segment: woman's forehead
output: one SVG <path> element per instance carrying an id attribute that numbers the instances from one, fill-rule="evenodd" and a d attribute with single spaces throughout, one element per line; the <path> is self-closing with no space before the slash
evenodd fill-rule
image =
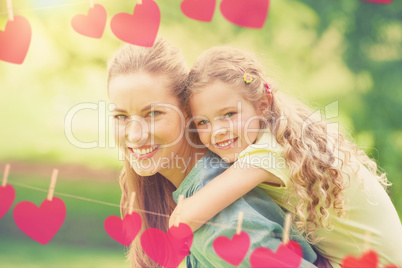
<path id="1" fill-rule="evenodd" d="M 176 96 L 173 95 L 169 87 L 169 81 L 167 77 L 162 75 L 154 75 L 146 73 L 136 73 L 134 74 L 116 76 L 110 80 L 109 87 L 109 96 L 111 103 L 114 103 L 118 109 L 130 110 L 134 110 L 136 111 L 141 110 L 145 107 L 153 103 L 157 103 L 164 104 L 164 103 L 179 106 L 179 101 Z"/>

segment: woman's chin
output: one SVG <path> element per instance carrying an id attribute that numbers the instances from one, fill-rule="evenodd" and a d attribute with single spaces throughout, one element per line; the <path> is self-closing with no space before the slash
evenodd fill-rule
<path id="1" fill-rule="evenodd" d="M 139 175 L 140 176 L 150 176 L 155 175 L 158 171 L 157 167 L 152 167 L 148 166 L 144 167 L 141 166 L 137 163 L 131 163 L 131 166 L 135 173 Z"/>

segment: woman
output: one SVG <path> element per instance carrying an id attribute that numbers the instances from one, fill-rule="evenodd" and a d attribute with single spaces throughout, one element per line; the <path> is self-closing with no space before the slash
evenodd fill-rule
<path id="1" fill-rule="evenodd" d="M 184 60 L 179 51 L 160 39 L 150 48 L 146 48 L 127 45 L 118 50 L 108 65 L 108 91 L 110 100 L 116 107 L 113 112 L 116 124 L 117 136 L 117 143 L 124 156 L 124 166 L 120 179 L 122 193 L 121 204 L 123 217 L 127 212 L 128 198 L 133 190 L 136 194 L 135 205 L 142 218 L 142 231 L 151 227 L 167 232 L 168 218 L 162 215 L 170 215 L 176 205 L 172 197 L 173 191 L 175 199 L 180 194 L 190 196 L 228 167 L 218 157 L 201 146 L 197 146 L 194 138 L 188 139 L 185 130 L 189 118 L 184 111 L 184 86 L 188 71 Z M 244 211 L 243 230 L 258 230 L 258 232 L 248 232 L 251 240 L 251 247 L 241 266 L 249 266 L 249 254 L 257 247 L 263 246 L 275 250 L 281 242 L 283 212 L 268 196 L 261 193 L 256 189 L 234 203 L 211 220 L 217 225 L 206 224 L 194 233 L 190 256 L 187 261 L 188 266 L 217 267 L 227 266 L 227 263 L 215 254 L 212 244 L 215 238 L 222 235 L 231 236 L 234 232 L 229 228 L 216 227 L 220 225 L 237 225 L 237 216 L 239 211 Z M 134 267 L 153 267 L 158 265 L 142 252 L 139 236 L 132 243 L 128 257 Z M 316 260 L 316 255 L 300 235 L 290 237 L 302 245 L 305 260 L 302 265 L 307 267 Z M 153 213 L 143 213 L 149 210 Z M 263 207 L 264 211 L 259 210 Z"/>

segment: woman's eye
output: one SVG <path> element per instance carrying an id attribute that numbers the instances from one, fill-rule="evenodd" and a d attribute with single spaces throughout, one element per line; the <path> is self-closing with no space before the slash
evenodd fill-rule
<path id="1" fill-rule="evenodd" d="M 154 117 L 159 115 L 162 113 L 158 111 L 152 111 L 148 113 L 148 116 Z"/>
<path id="2" fill-rule="evenodd" d="M 119 115 L 115 115 L 114 118 L 120 121 L 123 121 L 127 119 L 128 117 L 128 116 L 120 114 Z"/>
<path id="3" fill-rule="evenodd" d="M 230 117 L 236 113 L 233 112 L 229 112 L 225 114 L 225 117 Z"/>
<path id="4" fill-rule="evenodd" d="M 207 120 L 203 120 L 199 121 L 197 125 L 199 126 L 204 125 L 209 123 L 209 121 Z"/>

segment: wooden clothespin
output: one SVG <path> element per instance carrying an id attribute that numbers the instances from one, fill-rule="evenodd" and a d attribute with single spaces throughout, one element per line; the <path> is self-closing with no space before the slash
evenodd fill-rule
<path id="1" fill-rule="evenodd" d="M 242 223 L 244 215 L 244 212 L 242 211 L 241 210 L 238 214 L 238 221 L 236 230 L 236 234 L 239 235 L 241 233 Z"/>
<path id="2" fill-rule="evenodd" d="M 137 0 L 137 4 L 139 5 L 142 5 L 142 0 Z"/>
<path id="3" fill-rule="evenodd" d="M 9 21 L 13 21 L 14 19 L 14 17 L 12 5 L 12 0 L 7 0 L 7 5 L 8 15 Z"/>
<path id="4" fill-rule="evenodd" d="M 132 192 L 131 195 L 129 205 L 129 210 L 128 214 L 131 215 L 133 211 L 134 207 L 135 196 L 135 192 Z"/>
<path id="5" fill-rule="evenodd" d="M 91 0 L 89 1 L 90 7 L 90 8 L 94 8 L 94 5 L 93 0 Z"/>
<path id="6" fill-rule="evenodd" d="M 58 174 L 59 170 L 54 168 L 52 173 L 50 186 L 48 192 L 47 200 L 52 201 L 53 196 L 55 187 L 56 185 Z"/>
<path id="7" fill-rule="evenodd" d="M 2 185 L 4 188 L 7 184 L 7 182 L 9 174 L 10 168 L 10 164 L 6 164 L 5 168 L 2 182 Z"/>
<path id="8" fill-rule="evenodd" d="M 290 213 L 286 213 L 284 225 L 284 229 L 283 233 L 282 242 L 283 244 L 287 244 L 289 241 L 289 237 L 291 222 L 292 222 L 291 217 L 292 217 Z"/>
<path id="9" fill-rule="evenodd" d="M 370 250 L 371 233 L 370 231 L 366 231 L 364 243 L 363 252 L 366 252 Z"/>
<path id="10" fill-rule="evenodd" d="M 180 221 L 181 212 L 182 208 L 182 202 L 184 199 L 184 195 L 179 195 L 177 206 L 177 208 L 174 224 L 175 227 L 179 227 Z"/>

